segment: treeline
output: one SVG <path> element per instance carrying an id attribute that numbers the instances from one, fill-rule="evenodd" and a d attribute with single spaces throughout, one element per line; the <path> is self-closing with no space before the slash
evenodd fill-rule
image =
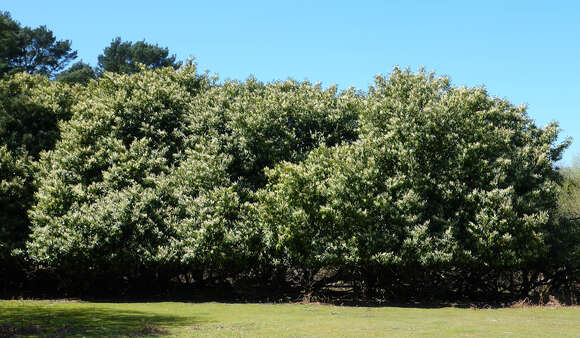
<path id="1" fill-rule="evenodd" d="M 66 68 L 68 64 L 77 58 L 77 51 L 72 49 L 72 42 L 68 40 L 57 40 L 52 31 L 45 26 L 35 28 L 25 27 L 11 17 L 10 12 L 0 12 L 0 77 L 7 76 L 21 72 L 43 75 L 55 80 L 69 84 L 87 84 L 90 80 L 98 78 L 106 72 L 110 72 L 130 74 L 139 71 L 139 63 L 149 68 L 171 67 L 178 68 L 182 63 L 176 60 L 176 55 L 169 55 L 168 49 L 142 41 L 134 42 L 124 41 L 119 37 L 113 39 L 110 45 L 103 49 L 103 53 L 98 56 L 98 65 L 94 68 L 81 60 Z"/>
<path id="2" fill-rule="evenodd" d="M 453 87 L 447 78 L 395 68 L 388 77 L 378 76 L 367 92 L 351 89 L 343 91 L 290 80 L 264 84 L 254 79 L 222 82 L 196 71 L 194 63 L 178 65 L 173 58 L 172 64 L 138 65 L 130 71 L 103 71 L 98 78 L 72 85 L 25 73 L 6 74 L 0 81 L 0 248 L 2 289 L 6 294 L 49 287 L 67 295 L 120 295 L 133 292 L 146 294 L 183 288 L 190 291 L 214 285 L 235 290 L 258 288 L 322 298 L 339 296 L 344 289 L 363 299 L 518 299 L 556 294 L 573 303 L 580 275 L 579 170 L 559 171 L 555 165 L 568 143 L 558 143 L 558 125 L 538 127 L 522 108 L 490 95 L 482 88 Z"/>

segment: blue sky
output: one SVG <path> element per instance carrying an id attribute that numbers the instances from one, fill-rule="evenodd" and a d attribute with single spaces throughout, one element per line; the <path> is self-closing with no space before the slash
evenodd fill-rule
<path id="1" fill-rule="evenodd" d="M 83 61 L 96 65 L 98 56 L 116 35 L 131 41 L 144 40 L 167 48 L 181 60 L 194 56 L 201 70 L 207 69 L 225 79 L 246 79 L 250 74 L 263 81 L 291 78 L 347 88 L 351 86 L 366 90 L 376 74 L 388 74 L 395 65 L 416 70 L 422 66 L 439 74 L 450 76 L 454 85 L 485 86 L 491 95 L 509 99 L 514 104 L 527 104 L 529 114 L 540 126 L 554 120 L 560 123 L 563 138 L 569 136 L 575 139 L 560 165 L 570 165 L 580 151 L 580 1 L 299 1 L 112 1 L 107 0 L 86 2 L 78 1 L 6 1 L 0 9 L 10 11 L 13 17 L 24 25 L 35 27 L 44 24 L 60 39 L 70 39 Z"/>

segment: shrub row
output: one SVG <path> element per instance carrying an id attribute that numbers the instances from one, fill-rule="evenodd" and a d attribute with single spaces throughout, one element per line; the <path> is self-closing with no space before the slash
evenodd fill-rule
<path id="1" fill-rule="evenodd" d="M 1 156 L 2 208 L 6 226 L 1 229 L 2 259 L 20 262 L 30 272 L 53 274 L 64 291 L 86 292 L 108 281 L 113 290 L 121 285 L 156 284 L 165 289 L 170 281 L 254 281 L 258 285 L 291 286 L 318 293 L 333 282 L 347 281 L 367 296 L 390 297 L 396 289 L 411 295 L 428 295 L 436 290 L 465 295 L 510 292 L 524 297 L 540 284 L 558 287 L 577 279 L 579 255 L 578 225 L 558 211 L 561 177 L 554 165 L 568 143 L 559 143 L 556 123 L 540 128 L 527 115 L 524 108 L 491 96 L 482 88 L 454 88 L 447 78 L 395 69 L 389 77 L 378 76 L 368 92 L 287 81 L 264 84 L 251 78 L 244 82 L 218 82 L 198 73 L 191 64 L 175 69 L 144 70 L 131 76 L 108 73 L 85 86 L 68 86 L 21 74 L 3 81 L 3 114 L 22 124 L 18 128 L 3 122 Z M 9 105 L 15 97 L 5 87 L 23 94 L 20 106 Z M 30 115 L 31 123 L 20 117 Z"/>

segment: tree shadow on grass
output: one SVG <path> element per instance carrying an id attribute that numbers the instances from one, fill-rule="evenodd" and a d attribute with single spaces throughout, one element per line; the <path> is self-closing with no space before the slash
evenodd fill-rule
<path id="1" fill-rule="evenodd" d="M 0 336 L 68 336 L 159 336 L 168 334 L 171 327 L 199 325 L 202 321 L 194 317 L 166 315 L 129 310 L 109 308 L 102 308 L 91 306 L 80 306 L 71 304 L 65 308 L 58 306 L 54 307 L 49 304 L 37 306 L 33 305 L 24 305 L 0 306 Z"/>

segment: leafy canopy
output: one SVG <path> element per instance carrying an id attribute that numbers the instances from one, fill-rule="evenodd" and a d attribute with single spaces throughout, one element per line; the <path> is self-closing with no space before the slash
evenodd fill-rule
<path id="1" fill-rule="evenodd" d="M 35 164 L 40 156 L 41 152 L 52 149 L 59 137 L 59 123 L 70 118 L 72 104 L 77 93 L 66 85 L 61 83 L 53 82 L 43 76 L 21 73 L 0 79 L 0 254 L 4 267 L 10 264 L 5 261 L 11 254 L 12 249 L 22 248 L 29 233 L 29 220 L 27 213 L 33 203 L 33 195 L 36 189 L 34 177 L 35 173 Z"/>
<path id="2" fill-rule="evenodd" d="M 29 213 L 32 225 L 26 253 L 37 266 L 81 274 L 107 274 L 135 279 L 148 273 L 155 276 L 212 270 L 235 276 L 249 276 L 258 271 L 286 271 L 299 274 L 309 286 L 318 272 L 337 268 L 357 273 L 392 270 L 407 273 L 429 271 L 448 284 L 445 273 L 510 270 L 546 266 L 578 268 L 559 251 L 577 256 L 578 242 L 561 235 L 576 225 L 560 226 L 558 207 L 560 173 L 554 167 L 568 143 L 557 143 L 558 125 L 538 127 L 523 108 L 489 95 L 483 88 L 452 87 L 448 78 L 396 69 L 389 77 L 379 76 L 366 95 L 353 90 L 343 91 L 291 80 L 265 84 L 251 78 L 244 82 L 226 81 L 223 85 L 197 74 L 193 64 L 177 69 L 170 67 L 149 69 L 144 65 L 130 75 L 106 72 L 79 92 L 70 121 L 61 124 L 61 137 L 51 152 L 43 153 L 38 164 L 38 192 Z M 404 285 L 404 275 L 389 274 Z M 484 281 L 493 289 L 493 281 Z"/>
<path id="3" fill-rule="evenodd" d="M 491 97 L 481 88 L 457 88 L 450 86 L 449 80 L 421 72 L 416 74 L 396 69 L 389 78 L 378 76 L 360 112 L 361 138 L 354 143 L 319 148 L 310 153 L 305 161 L 296 164 L 281 163 L 268 172 L 268 185 L 259 192 L 258 218 L 265 227 L 280 263 L 315 272 L 326 266 L 456 266 L 483 266 L 499 268 L 523 267 L 545 257 L 550 246 L 546 240 L 555 221 L 559 174 L 553 167 L 567 144 L 556 144 L 558 129 L 554 123 L 540 129 L 526 114 L 525 107 L 516 107 L 504 100 Z"/>

